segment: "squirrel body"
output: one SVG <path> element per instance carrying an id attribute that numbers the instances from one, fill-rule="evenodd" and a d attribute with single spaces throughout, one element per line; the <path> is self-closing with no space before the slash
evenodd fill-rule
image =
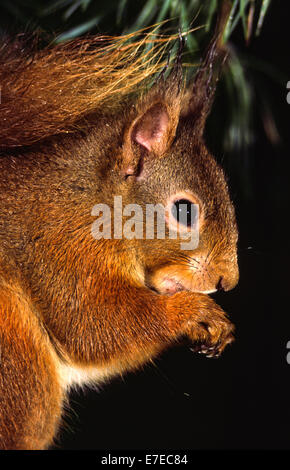
<path id="1" fill-rule="evenodd" d="M 1 214 L 0 221 L 0 325 L 1 356 L 0 375 L 0 447 L 4 449 L 42 449 L 50 446 L 60 425 L 63 406 L 70 386 L 106 380 L 112 376 L 138 367 L 183 336 L 188 336 L 199 350 L 210 355 L 219 355 L 233 339 L 233 326 L 223 311 L 207 294 L 218 289 L 229 290 L 238 282 L 237 247 L 238 236 L 234 213 L 223 172 L 208 151 L 202 137 L 206 117 L 209 111 L 213 86 L 208 76 L 209 58 L 214 61 L 215 44 L 206 57 L 207 73 L 205 78 L 202 66 L 193 83 L 185 90 L 177 67 L 167 79 L 160 80 L 145 94 L 119 102 L 118 93 L 113 103 L 92 105 L 85 116 L 82 108 L 68 116 L 67 97 L 57 105 L 54 94 L 51 59 L 64 83 L 70 66 L 74 72 L 87 44 L 80 42 L 75 63 L 72 58 L 67 59 L 68 46 L 61 46 L 28 62 L 16 79 L 9 79 L 10 68 L 17 67 L 17 59 L 6 63 L 3 74 L 9 84 L 3 91 L 4 130 L 1 134 L 0 181 Z M 166 209 L 166 234 L 172 226 L 178 234 L 176 239 L 141 238 L 95 239 L 92 235 L 92 208 L 97 204 L 105 204 L 113 211 L 114 197 L 121 196 L 123 205 L 134 204 L 144 209 L 147 204 L 162 204 Z M 199 205 L 199 243 L 197 249 L 186 251 L 180 249 L 180 233 L 185 228 L 171 219 L 170 210 L 179 201 Z M 39 90 L 26 78 L 38 73 L 38 65 L 48 72 L 41 77 Z M 76 92 L 68 79 L 66 94 L 70 89 L 72 109 Z M 11 99 L 13 92 L 18 99 L 13 114 Z M 78 98 L 87 94 L 83 89 Z"/>

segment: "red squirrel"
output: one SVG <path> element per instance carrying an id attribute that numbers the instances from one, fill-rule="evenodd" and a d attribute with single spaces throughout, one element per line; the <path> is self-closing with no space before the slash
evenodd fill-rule
<path id="1" fill-rule="evenodd" d="M 143 79 L 154 70 L 153 62 L 137 54 L 141 41 L 129 45 L 121 38 L 83 39 L 38 51 L 30 56 L 21 38 L 2 45 L 0 71 L 2 93 L 0 133 L 0 186 L 1 206 L 0 229 L 0 449 L 45 449 L 51 445 L 61 424 L 62 411 L 71 385 L 101 381 L 138 367 L 184 336 L 191 340 L 195 348 L 209 356 L 218 356 L 233 339 L 233 326 L 225 313 L 208 294 L 219 289 L 231 290 L 238 281 L 237 246 L 238 234 L 234 211 L 223 172 L 207 149 L 203 137 L 205 122 L 212 103 L 216 81 L 215 66 L 224 57 L 219 32 L 215 37 L 192 83 L 185 87 L 180 64 L 176 65 L 167 78 L 161 77 L 147 92 L 137 93 Z M 148 204 L 160 204 L 166 208 L 166 234 L 175 222 L 176 238 L 95 238 L 91 228 L 96 218 L 91 213 L 96 204 L 105 204 L 113 212 L 115 196 L 122 196 L 122 205 L 135 204 L 143 208 Z M 182 202 L 188 207 L 194 204 L 199 208 L 199 245 L 191 250 L 180 249 L 182 223 L 171 209 Z M 191 231 L 190 217 L 185 230 Z"/>

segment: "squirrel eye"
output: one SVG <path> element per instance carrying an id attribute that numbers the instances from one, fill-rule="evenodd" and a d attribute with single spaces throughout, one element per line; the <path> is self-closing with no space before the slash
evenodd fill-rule
<path id="1" fill-rule="evenodd" d="M 197 216 L 197 212 L 194 204 L 190 201 L 186 199 L 179 199 L 174 202 L 171 209 L 172 214 L 177 221 L 179 223 L 180 223 L 185 226 L 189 227 L 193 226 L 196 221 Z"/>

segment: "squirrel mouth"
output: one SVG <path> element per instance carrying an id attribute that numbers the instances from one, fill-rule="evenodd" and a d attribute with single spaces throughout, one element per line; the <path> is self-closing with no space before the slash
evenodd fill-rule
<path id="1" fill-rule="evenodd" d="M 158 286 L 150 286 L 156 291 L 160 294 L 167 295 L 172 295 L 176 293 L 184 291 L 198 293 L 209 294 L 213 293 L 217 291 L 217 289 L 204 290 L 196 289 L 188 279 L 182 279 L 171 276 L 165 276 L 161 279 L 159 279 Z"/>
<path id="2" fill-rule="evenodd" d="M 190 288 L 187 288 L 181 280 L 169 277 L 165 277 L 162 281 L 161 285 L 160 285 L 162 293 L 172 295 L 178 292 L 185 291 L 190 291 Z"/>

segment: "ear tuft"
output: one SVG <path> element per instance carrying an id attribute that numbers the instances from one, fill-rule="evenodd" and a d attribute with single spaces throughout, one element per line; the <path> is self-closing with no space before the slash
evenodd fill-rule
<path id="1" fill-rule="evenodd" d="M 223 42 L 223 36 L 233 6 L 229 0 L 224 0 L 221 5 L 221 9 L 217 21 L 215 34 L 208 48 L 204 58 L 194 78 L 194 82 L 184 95 L 183 98 L 181 116 L 190 116 L 192 121 L 195 134 L 199 136 L 203 134 L 207 117 L 210 112 L 214 98 L 216 86 L 222 71 L 224 63 L 228 55 L 228 51 Z"/>

